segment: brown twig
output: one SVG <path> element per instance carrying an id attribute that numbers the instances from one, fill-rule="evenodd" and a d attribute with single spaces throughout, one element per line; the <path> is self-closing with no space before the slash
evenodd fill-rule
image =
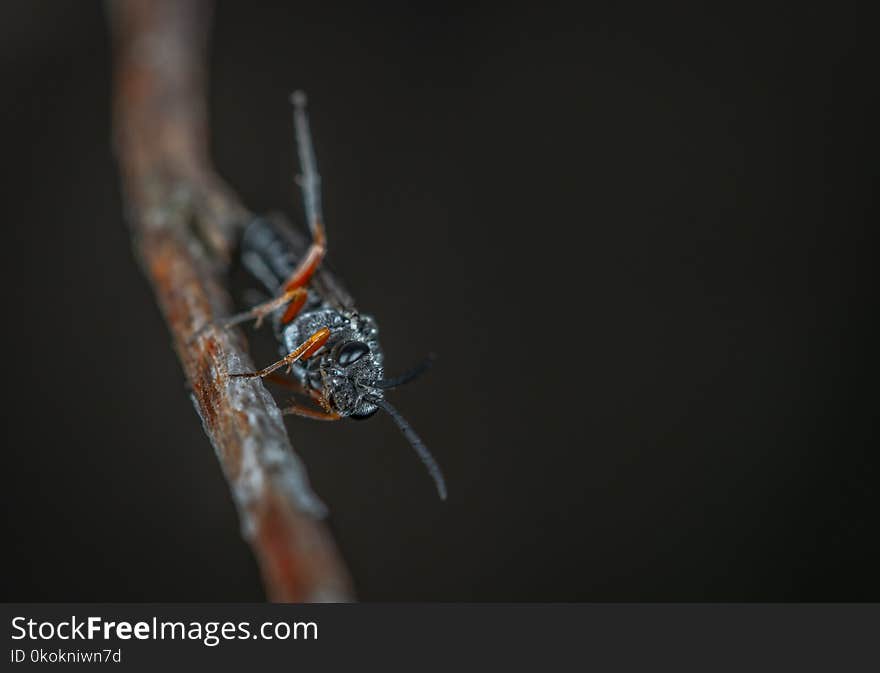
<path id="1" fill-rule="evenodd" d="M 197 410 L 229 482 L 240 515 L 243 532 L 258 558 L 269 598 L 278 601 L 335 601 L 351 599 L 350 578 L 321 519 L 326 510 L 309 486 L 304 467 L 292 450 L 278 407 L 260 381 L 229 377 L 228 373 L 254 370 L 240 331 L 202 328 L 220 315 L 229 315 L 230 304 L 222 280 L 237 233 L 250 214 L 211 169 L 208 155 L 205 98 L 206 41 L 212 6 L 204 0 L 110 0 L 108 6 L 115 50 L 115 140 L 135 249 L 151 282 L 166 319 Z"/>

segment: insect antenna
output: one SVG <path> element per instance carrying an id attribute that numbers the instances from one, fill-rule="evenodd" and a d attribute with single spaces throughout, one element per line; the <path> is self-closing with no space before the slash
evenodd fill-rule
<path id="1" fill-rule="evenodd" d="M 441 469 L 426 446 L 401 414 L 386 400 L 369 396 L 368 400 L 388 413 L 419 456 L 436 485 L 440 499 L 445 501 L 447 497 L 447 491 L 445 481 Z"/>
<path id="2" fill-rule="evenodd" d="M 435 354 L 430 354 L 420 363 L 414 367 L 400 375 L 392 378 L 383 378 L 374 384 L 375 387 L 383 390 L 392 389 L 410 382 L 420 376 L 431 367 L 436 359 Z"/>

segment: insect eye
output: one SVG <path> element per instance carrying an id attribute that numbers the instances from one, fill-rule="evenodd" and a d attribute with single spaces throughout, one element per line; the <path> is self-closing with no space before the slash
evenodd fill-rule
<path id="1" fill-rule="evenodd" d="M 355 362 L 371 351 L 365 343 L 358 341 L 351 341 L 344 344 L 340 349 L 337 355 L 337 360 L 340 366 L 346 367 Z"/>

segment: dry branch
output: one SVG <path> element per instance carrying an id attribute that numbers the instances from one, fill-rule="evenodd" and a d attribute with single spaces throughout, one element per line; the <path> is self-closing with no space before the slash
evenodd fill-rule
<path id="1" fill-rule="evenodd" d="M 196 407 L 222 466 L 240 514 L 243 533 L 257 556 L 269 598 L 278 601 L 335 601 L 351 599 L 350 580 L 322 518 L 326 510 L 309 485 L 303 465 L 292 450 L 278 407 L 260 381 L 228 378 L 228 372 L 254 370 L 241 332 L 199 328 L 231 310 L 223 279 L 237 232 L 250 215 L 211 169 L 208 154 L 205 97 L 206 45 L 211 6 L 203 0 L 111 0 L 108 5 L 115 53 L 115 141 L 135 249 L 164 313 Z"/>

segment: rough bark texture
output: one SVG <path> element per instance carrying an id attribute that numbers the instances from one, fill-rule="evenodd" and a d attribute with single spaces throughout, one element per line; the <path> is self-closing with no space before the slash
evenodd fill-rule
<path id="1" fill-rule="evenodd" d="M 222 282 L 237 233 L 250 216 L 231 191 L 212 171 L 208 155 L 205 98 L 206 44 L 212 6 L 203 0 L 111 0 L 108 5 L 115 51 L 115 141 L 135 250 L 152 284 L 192 392 L 193 402 L 221 463 L 240 514 L 243 533 L 258 558 L 269 599 L 277 601 L 335 601 L 351 599 L 351 582 L 322 518 L 326 509 L 310 488 L 304 466 L 293 452 L 279 409 L 261 381 L 231 378 L 228 373 L 254 370 L 240 330 L 201 329 L 211 321 L 230 312 L 231 303 Z"/>

